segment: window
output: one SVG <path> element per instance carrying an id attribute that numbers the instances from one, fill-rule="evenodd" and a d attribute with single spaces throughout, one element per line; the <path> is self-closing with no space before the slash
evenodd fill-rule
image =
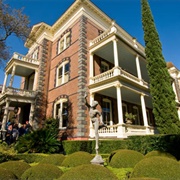
<path id="1" fill-rule="evenodd" d="M 133 106 L 133 114 L 136 115 L 135 122 L 135 124 L 140 125 L 139 111 L 138 107 L 137 106 Z"/>
<path id="2" fill-rule="evenodd" d="M 57 53 L 58 55 L 60 53 L 68 47 L 70 46 L 70 32 L 66 33 L 58 42 L 58 46 L 57 44 L 58 48 Z"/>
<path id="3" fill-rule="evenodd" d="M 68 82 L 69 78 L 69 69 L 70 65 L 69 61 L 66 61 L 62 63 L 57 69 L 57 75 L 56 82 L 56 86 L 58 86 L 67 82 Z"/>
<path id="4" fill-rule="evenodd" d="M 123 103 L 122 104 L 123 117 L 123 121 L 125 124 L 126 120 L 125 113 L 128 112 L 127 108 L 127 104 Z"/>
<path id="5" fill-rule="evenodd" d="M 54 106 L 54 118 L 59 120 L 59 129 L 63 129 L 67 127 L 68 123 L 68 103 L 67 99 L 61 99 L 55 103 Z"/>
<path id="6" fill-rule="evenodd" d="M 109 66 L 106 62 L 102 61 L 101 64 L 101 73 L 105 72 L 109 70 Z"/>
<path id="7" fill-rule="evenodd" d="M 32 57 L 32 59 L 38 59 L 38 55 L 39 51 L 38 48 L 33 52 Z"/>
<path id="8" fill-rule="evenodd" d="M 102 110 L 103 120 L 104 124 L 109 125 L 113 125 L 112 116 L 112 114 L 111 101 L 107 99 L 103 99 L 102 106 Z"/>

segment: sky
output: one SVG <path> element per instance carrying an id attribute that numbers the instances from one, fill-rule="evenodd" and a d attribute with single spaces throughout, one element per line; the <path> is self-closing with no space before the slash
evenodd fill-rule
<path id="1" fill-rule="evenodd" d="M 159 36 L 162 45 L 163 53 L 166 62 L 171 61 L 180 71 L 180 0 L 148 0 Z M 141 4 L 140 0 L 90 0 L 107 15 L 112 19 L 127 32 L 133 37 L 138 38 L 136 40 L 144 46 L 143 32 L 141 18 Z M 18 9 L 24 8 L 23 13 L 29 16 L 30 21 L 30 25 L 32 26 L 41 22 L 44 22 L 52 26 L 58 19 L 70 6 L 75 0 L 6 0 L 4 1 L 13 8 Z M 24 43 L 20 40 L 15 37 L 16 36 L 12 36 L 7 39 L 8 46 L 12 47 L 11 48 L 11 53 L 16 52 L 21 54 L 26 55 L 28 49 L 24 47 Z M 0 84 L 3 84 L 4 78 L 4 69 L 2 66 L 0 69 Z M 19 87 L 19 78 L 16 78 L 13 84 L 13 87 Z"/>

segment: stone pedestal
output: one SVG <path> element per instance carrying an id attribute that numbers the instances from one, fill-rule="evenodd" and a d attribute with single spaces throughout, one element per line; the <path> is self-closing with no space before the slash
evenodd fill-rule
<path id="1" fill-rule="evenodd" d="M 104 161 L 101 156 L 102 155 L 97 155 L 91 160 L 91 164 L 94 164 L 104 166 Z"/>

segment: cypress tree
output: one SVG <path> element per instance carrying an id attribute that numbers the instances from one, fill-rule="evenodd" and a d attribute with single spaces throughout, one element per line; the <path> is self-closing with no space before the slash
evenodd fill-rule
<path id="1" fill-rule="evenodd" d="M 156 29 L 154 21 L 148 1 L 149 0 L 141 0 L 142 22 L 144 34 L 145 47 L 145 51 L 147 63 L 147 67 L 148 73 L 150 80 L 150 91 L 152 98 L 153 109 L 153 113 L 155 118 L 155 122 L 159 133 L 164 134 L 176 134 L 180 133 L 180 122 L 178 116 L 176 107 L 175 96 L 171 83 L 171 78 L 166 66 L 166 63 L 162 53 L 162 47 L 157 30 Z"/>

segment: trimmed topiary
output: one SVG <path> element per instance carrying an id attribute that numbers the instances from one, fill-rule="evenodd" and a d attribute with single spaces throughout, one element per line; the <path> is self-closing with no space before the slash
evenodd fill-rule
<path id="1" fill-rule="evenodd" d="M 23 160 L 28 163 L 32 163 L 36 162 L 36 163 L 41 161 L 48 156 L 49 156 L 49 155 L 41 153 L 27 153 L 29 154 L 22 153 L 24 154 L 19 154 L 15 155 L 15 159 L 19 160 Z"/>
<path id="2" fill-rule="evenodd" d="M 10 161 L 2 163 L 1 162 L 0 167 L 1 167 L 6 169 L 10 171 L 15 175 L 16 175 L 16 176 L 19 180 L 21 176 L 27 169 L 29 169 L 31 166 L 25 162 L 19 161 Z"/>
<path id="3" fill-rule="evenodd" d="M 32 167 L 27 170 L 22 174 L 21 179 L 24 180 L 42 180 L 40 179 L 45 180 L 51 180 L 59 178 L 63 173 L 62 170 L 61 170 L 56 166 L 52 164 L 39 164 L 37 165 Z"/>
<path id="4" fill-rule="evenodd" d="M 178 161 L 175 160 L 170 158 L 154 156 L 154 157 L 145 158 L 142 160 L 135 166 L 131 175 L 131 177 L 137 177 L 135 178 L 144 177 L 159 178 L 162 180 L 179 180 L 180 176 L 180 166 L 178 162 Z"/>
<path id="5" fill-rule="evenodd" d="M 131 178 L 128 180 L 162 180 L 158 178 L 147 178 L 149 177 L 145 178 L 147 177 L 144 177 L 140 178 Z"/>
<path id="6" fill-rule="evenodd" d="M 115 151 L 112 153 L 111 154 L 109 160 L 109 166 L 116 168 L 133 168 L 138 162 L 144 158 L 144 155 L 136 151 L 132 150 L 128 150 L 124 149 L 126 150 L 119 150 Z"/>
<path id="7" fill-rule="evenodd" d="M 68 171 L 63 174 L 58 180 L 94 180 L 92 179 L 101 180 L 118 180 L 118 178 L 108 169 L 102 166 L 98 165 L 89 164 L 85 164 L 83 165 L 79 165 L 81 166 L 74 167 Z"/>
<path id="8" fill-rule="evenodd" d="M 153 151 L 152 151 L 146 154 L 144 157 L 147 158 L 154 156 L 161 156 L 171 158 L 175 160 L 177 159 L 171 154 L 166 152 L 155 150 Z"/>
<path id="9" fill-rule="evenodd" d="M 41 161 L 38 163 L 53 164 L 59 166 L 60 166 L 65 158 L 66 157 L 62 154 L 53 154 L 51 155 L 50 155 L 45 158 Z"/>
<path id="10" fill-rule="evenodd" d="M 10 170 L 0 167 L 0 180 L 8 180 L 12 179 L 13 180 L 18 179 Z"/>
<path id="11" fill-rule="evenodd" d="M 81 151 L 79 151 L 67 156 L 64 160 L 61 165 L 67 167 L 73 167 L 84 164 L 90 164 L 90 162 L 93 158 L 93 156 L 89 153 Z"/>

